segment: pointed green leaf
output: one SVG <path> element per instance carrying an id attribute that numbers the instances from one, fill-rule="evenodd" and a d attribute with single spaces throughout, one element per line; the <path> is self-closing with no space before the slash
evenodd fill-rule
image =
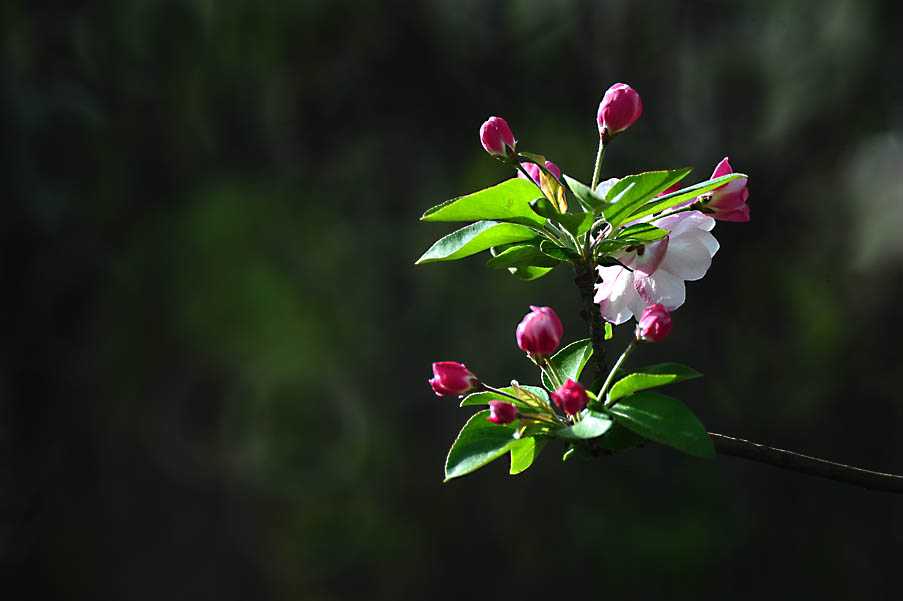
<path id="1" fill-rule="evenodd" d="M 509 268 L 509 272 L 516 278 L 523 281 L 534 281 L 547 275 L 551 272 L 553 268 L 549 268 L 533 266 L 521 266 L 523 267 Z"/>
<path id="2" fill-rule="evenodd" d="M 583 414 L 581 421 L 571 426 L 552 431 L 551 434 L 557 437 L 571 440 L 596 438 L 606 433 L 613 424 L 612 420 L 604 414 L 593 411 L 588 411 Z"/>
<path id="3" fill-rule="evenodd" d="M 691 200 L 700 195 L 715 189 L 735 179 L 748 176 L 741 173 L 733 173 L 690 186 L 652 200 L 641 206 L 628 216 L 627 220 L 634 220 L 670 209 L 687 201 Z"/>
<path id="4" fill-rule="evenodd" d="M 647 223 L 641 223 L 632 225 L 621 230 L 617 235 L 615 239 L 637 244 L 644 244 L 656 241 L 668 235 L 669 231 Z"/>
<path id="5" fill-rule="evenodd" d="M 449 200 L 426 211 L 421 218 L 422 221 L 437 222 L 471 221 L 482 220 L 500 220 L 520 223 L 541 225 L 545 220 L 533 212 L 529 205 L 530 201 L 542 197 L 540 189 L 533 183 L 521 178 L 512 178 L 492 187 L 467 195 Z"/>
<path id="6" fill-rule="evenodd" d="M 527 408 L 532 407 L 530 403 L 523 400 L 515 400 L 509 397 L 490 391 L 483 391 L 470 394 L 464 397 L 459 405 L 462 407 L 467 406 L 484 405 L 493 400 L 499 400 L 511 403 L 521 408 Z M 545 389 L 536 386 L 520 385 L 519 387 L 539 397 L 539 399 L 547 404 L 549 399 L 548 394 Z M 505 387 L 498 389 L 514 396 L 522 395 L 513 386 Z"/>
<path id="7" fill-rule="evenodd" d="M 617 404 L 608 409 L 614 420 L 639 435 L 697 457 L 710 458 L 715 455 L 714 446 L 703 425 L 698 419 L 681 401 L 656 392 L 641 391 L 623 399 Z"/>
<path id="8" fill-rule="evenodd" d="M 608 190 L 605 200 L 611 204 L 604 209 L 603 213 L 607 221 L 615 227 L 628 220 L 627 218 L 638 208 L 664 190 L 685 178 L 690 172 L 692 168 L 687 167 L 681 169 L 646 172 L 627 176 L 621 179 Z"/>
<path id="9" fill-rule="evenodd" d="M 574 235 L 579 235 L 589 231 L 594 221 L 594 215 L 591 213 L 561 213 L 553 219 L 558 222 Z"/>
<path id="10" fill-rule="evenodd" d="M 493 247 L 515 242 L 530 240 L 536 238 L 536 232 L 531 228 L 518 224 L 489 221 L 479 221 L 451 233 L 437 241 L 417 260 L 415 264 L 423 264 L 442 261 L 452 261 L 467 257 Z"/>
<path id="11" fill-rule="evenodd" d="M 596 213 L 601 212 L 606 203 L 602 198 L 592 191 L 590 187 L 575 179 L 565 174 L 563 178 L 571 191 L 585 209 L 591 213 Z"/>
<path id="12" fill-rule="evenodd" d="M 516 430 L 514 424 L 498 425 L 487 421 L 489 410 L 483 410 L 472 416 L 464 426 L 450 449 L 446 462 L 445 471 L 445 481 L 468 474 L 480 468 L 508 452 L 511 446 L 518 440 L 514 438 Z"/>
<path id="13" fill-rule="evenodd" d="M 529 468 L 544 447 L 547 441 L 543 438 L 538 439 L 532 436 L 519 439 L 512 444 L 510 448 L 510 467 L 509 474 L 514 475 L 518 474 Z"/>
<path id="14" fill-rule="evenodd" d="M 542 252 L 535 244 L 519 244 L 508 247 L 487 261 L 486 265 L 491 268 L 498 269 L 513 267 L 535 266 L 542 267 L 554 267 L 559 261 Z"/>
<path id="15" fill-rule="evenodd" d="M 583 369 L 593 353 L 592 343 L 590 339 L 584 339 L 572 343 L 561 349 L 549 359 L 563 380 L 569 378 L 578 381 Z M 551 390 L 555 388 L 552 383 L 544 371 L 542 377 L 543 386 Z"/>
<path id="16" fill-rule="evenodd" d="M 701 373 L 687 366 L 677 363 L 664 363 L 643 368 L 622 378 L 613 385 L 608 395 L 609 400 L 615 401 L 641 390 L 649 389 L 691 379 L 702 377 Z"/>

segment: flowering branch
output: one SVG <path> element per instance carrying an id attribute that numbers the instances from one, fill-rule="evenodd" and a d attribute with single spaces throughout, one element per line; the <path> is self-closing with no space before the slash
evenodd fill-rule
<path id="1" fill-rule="evenodd" d="M 519 175 L 500 184 L 438 205 L 423 214 L 423 221 L 473 221 L 440 239 L 417 260 L 417 264 L 458 260 L 489 249 L 488 267 L 505 270 L 527 282 L 544 276 L 560 263 L 571 265 L 590 337 L 561 347 L 565 327 L 551 307 L 532 306 L 514 331 L 518 346 L 539 370 L 540 387 L 511 382 L 511 387 L 497 388 L 482 383 L 462 362 L 434 362 L 430 385 L 437 396 L 459 396 L 462 406 L 486 406 L 468 420 L 450 449 L 445 468 L 446 480 L 467 474 L 504 455 L 510 456 L 510 474 L 526 471 L 550 440 L 565 444 L 564 460 L 581 453 L 594 456 L 625 451 L 653 441 L 695 457 L 711 458 L 720 453 L 877 490 L 903 493 L 903 476 L 871 471 L 710 432 L 684 403 L 658 391 L 665 386 L 703 375 L 677 362 L 634 368 L 626 365 L 642 343 L 661 343 L 672 331 L 672 313 L 686 302 L 686 282 L 704 278 L 720 245 L 711 232 L 718 222 L 749 222 L 747 175 L 734 172 L 726 156 L 719 162 L 708 180 L 682 187 L 689 168 L 645 172 L 600 182 L 603 159 L 611 142 L 635 123 L 642 113 L 642 103 L 636 91 L 626 84 L 614 84 L 604 95 L 596 116 L 600 142 L 590 187 L 568 176 L 544 156 L 517 150 L 517 141 L 504 118 L 491 116 L 479 130 L 483 148 Z M 612 327 L 636 320 L 634 337 L 611 368 L 607 369 L 605 343 Z M 584 368 L 592 360 L 593 368 L 581 384 Z"/>

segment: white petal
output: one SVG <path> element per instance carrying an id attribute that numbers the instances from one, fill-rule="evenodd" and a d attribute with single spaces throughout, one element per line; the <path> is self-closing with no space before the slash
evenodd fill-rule
<path id="1" fill-rule="evenodd" d="M 648 304 L 662 303 L 670 312 L 679 307 L 685 302 L 686 292 L 683 280 L 661 268 L 650 276 L 635 276 L 635 287 L 640 297 Z"/>
<path id="2" fill-rule="evenodd" d="M 711 265 L 712 259 L 709 249 L 699 236 L 689 233 L 673 238 L 669 244 L 668 251 L 661 263 L 658 271 L 664 270 L 683 280 L 695 281 L 703 277 Z M 709 233 L 699 231 L 700 235 Z"/>
<path id="3" fill-rule="evenodd" d="M 597 286 L 595 300 L 600 306 L 602 316 L 605 320 L 617 325 L 628 321 L 633 315 L 632 307 L 637 305 L 638 296 L 633 284 L 634 273 L 622 267 L 614 266 L 612 267 L 600 267 L 599 271 L 603 279 L 602 283 Z"/>
<path id="4" fill-rule="evenodd" d="M 707 232 L 700 231 L 696 235 L 701 242 L 706 245 L 709 251 L 710 256 L 714 256 L 720 248 L 720 244 L 711 233 Z"/>

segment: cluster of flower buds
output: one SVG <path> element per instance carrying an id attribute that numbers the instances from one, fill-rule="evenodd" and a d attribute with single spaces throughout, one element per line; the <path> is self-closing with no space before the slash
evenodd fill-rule
<path id="1" fill-rule="evenodd" d="M 516 340 L 519 348 L 524 351 L 539 365 L 548 365 L 548 358 L 559 348 L 564 331 L 561 321 L 552 307 L 530 306 L 531 310 L 516 327 Z M 499 391 L 482 383 L 462 362 L 443 361 L 432 364 L 433 377 L 428 382 L 437 396 L 459 396 L 481 390 Z M 671 329 L 671 318 L 669 312 L 660 304 L 647 306 L 636 328 L 636 338 L 642 342 L 659 342 L 667 336 Z M 580 414 L 589 404 L 589 396 L 584 386 L 569 377 L 561 386 L 550 392 L 549 398 L 560 411 L 570 417 Z M 515 404 L 501 400 L 491 400 L 489 404 L 489 413 L 487 420 L 495 424 L 502 425 L 510 423 L 521 417 Z"/>

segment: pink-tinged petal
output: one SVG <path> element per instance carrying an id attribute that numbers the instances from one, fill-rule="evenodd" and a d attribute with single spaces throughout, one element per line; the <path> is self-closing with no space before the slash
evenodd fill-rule
<path id="1" fill-rule="evenodd" d="M 716 213 L 718 220 L 732 222 L 746 222 L 750 221 L 750 210 L 748 205 L 743 205 L 737 209 L 728 212 Z"/>
<path id="2" fill-rule="evenodd" d="M 730 211 L 736 209 L 745 204 L 748 194 L 744 194 L 745 190 L 741 190 L 733 193 L 723 193 L 716 195 L 707 206 L 717 212 L 724 211 Z"/>
<path id="3" fill-rule="evenodd" d="M 714 179 L 719 177 L 733 173 L 728 157 L 724 157 L 718 164 L 714 170 L 710 179 Z"/>
<path id="4" fill-rule="evenodd" d="M 731 181 L 717 189 L 716 190 L 715 194 L 725 195 L 740 192 L 746 188 L 748 178 L 744 177 L 740 177 Z"/>
<path id="5" fill-rule="evenodd" d="M 641 298 L 648 304 L 661 303 L 671 312 L 681 306 L 686 301 L 686 291 L 684 281 L 669 272 L 660 269 L 651 276 L 636 275 L 634 279 L 634 287 Z"/>
<path id="6" fill-rule="evenodd" d="M 672 239 L 668 253 L 655 275 L 664 270 L 683 280 L 695 281 L 701 279 L 711 266 L 712 257 L 707 246 L 696 236 L 688 234 Z M 698 232 L 710 236 L 707 232 Z"/>
<path id="7" fill-rule="evenodd" d="M 667 230 L 671 233 L 672 237 L 679 235 L 687 231 L 696 230 L 711 231 L 715 226 L 715 221 L 712 217 L 705 215 L 698 211 L 688 211 L 667 216 L 653 221 L 653 225 Z"/>
<path id="8" fill-rule="evenodd" d="M 633 251 L 626 253 L 622 253 L 619 259 L 623 264 L 637 272 L 648 275 L 654 273 L 661 263 L 664 258 L 669 247 L 669 236 L 660 240 L 644 246 L 641 254 L 637 251 Z"/>
<path id="9" fill-rule="evenodd" d="M 633 308 L 641 302 L 633 285 L 634 273 L 620 266 L 611 266 L 609 267 L 599 267 L 598 270 L 602 278 L 602 283 L 597 286 L 594 300 L 599 304 L 602 317 L 606 320 L 616 325 L 626 322 L 634 315 Z"/>
<path id="10" fill-rule="evenodd" d="M 546 169 L 558 180 L 560 181 L 561 177 L 561 169 L 554 163 L 550 161 L 546 161 L 545 164 Z"/>
<path id="11" fill-rule="evenodd" d="M 540 168 L 535 164 L 526 162 L 521 164 L 523 168 L 527 173 L 530 177 L 530 178 L 536 185 L 540 185 Z M 523 172 L 517 169 L 518 177 L 522 179 L 527 179 Z"/>

